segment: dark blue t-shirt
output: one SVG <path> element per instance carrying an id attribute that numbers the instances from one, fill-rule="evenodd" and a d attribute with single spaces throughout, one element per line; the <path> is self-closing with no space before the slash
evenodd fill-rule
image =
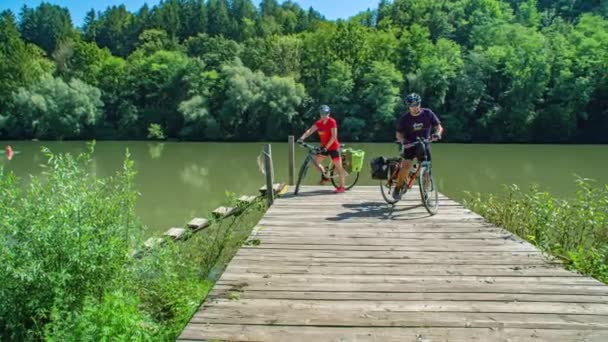
<path id="1" fill-rule="evenodd" d="M 396 130 L 404 135 L 406 141 L 411 142 L 415 140 L 419 137 L 428 139 L 432 133 L 432 128 L 439 125 L 440 121 L 433 111 L 427 108 L 421 108 L 420 114 L 416 116 L 411 115 L 409 112 L 405 114 L 398 120 Z"/>

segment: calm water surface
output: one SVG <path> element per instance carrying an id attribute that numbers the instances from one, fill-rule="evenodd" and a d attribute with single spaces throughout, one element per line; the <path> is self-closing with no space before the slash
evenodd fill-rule
<path id="1" fill-rule="evenodd" d="M 203 216 L 224 202 L 227 190 L 238 194 L 255 194 L 265 180 L 257 165 L 257 158 L 262 148 L 263 143 L 237 143 L 111 142 L 97 142 L 94 155 L 95 170 L 101 176 L 108 176 L 120 169 L 127 147 L 131 153 L 137 169 L 136 186 L 141 195 L 138 202 L 137 210 L 144 223 L 153 231 L 163 231 L 172 226 L 178 226 L 195 216 Z M 535 182 L 557 196 L 570 197 L 575 191 L 574 176 L 578 175 L 595 179 L 602 184 L 608 183 L 608 146 L 570 145 L 497 145 L 435 144 L 433 148 L 434 170 L 441 191 L 454 199 L 462 199 L 465 191 L 488 193 L 501 193 L 503 184 L 518 184 L 525 189 Z M 21 151 L 10 162 L 0 154 L 0 165 L 26 179 L 41 172 L 40 164 L 46 161 L 40 150 L 43 145 L 55 152 L 78 152 L 86 149 L 85 142 L 1 142 L 12 145 L 14 150 Z M 397 146 L 393 144 L 356 143 L 347 145 L 366 150 L 366 163 L 359 184 L 377 185 L 369 176 L 369 160 L 378 155 L 390 156 L 397 155 Z M 287 180 L 287 143 L 272 143 L 276 180 Z M 298 168 L 306 151 L 296 146 L 296 163 Z M 306 182 L 313 185 L 318 179 L 318 174 L 310 171 Z"/>

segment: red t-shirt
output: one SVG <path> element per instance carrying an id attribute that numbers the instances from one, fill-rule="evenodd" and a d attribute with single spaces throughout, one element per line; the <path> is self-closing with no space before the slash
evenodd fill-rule
<path id="1" fill-rule="evenodd" d="M 323 119 L 319 119 L 315 124 L 320 138 L 321 146 L 325 147 L 331 138 L 331 128 L 337 128 L 337 124 L 335 120 L 331 117 L 323 124 Z M 328 151 L 340 149 L 339 148 L 340 145 L 337 139 L 327 148 Z"/>

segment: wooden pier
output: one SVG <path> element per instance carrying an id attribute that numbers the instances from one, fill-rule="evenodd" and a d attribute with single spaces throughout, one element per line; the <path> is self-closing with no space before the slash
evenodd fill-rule
<path id="1" fill-rule="evenodd" d="M 241 248 L 178 339 L 184 341 L 401 341 L 608 341 L 608 287 L 594 279 L 565 270 L 559 261 L 547 257 L 532 245 L 491 224 L 453 200 L 441 195 L 439 213 L 431 218 L 421 205 L 418 190 L 413 188 L 395 208 L 384 204 L 378 187 L 357 186 L 345 194 L 333 195 L 331 187 L 304 187 L 299 196 L 288 195 L 276 200 L 253 232 L 249 243 Z"/>

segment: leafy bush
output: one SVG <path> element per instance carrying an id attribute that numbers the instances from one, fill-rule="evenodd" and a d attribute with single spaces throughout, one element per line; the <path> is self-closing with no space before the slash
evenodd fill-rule
<path id="1" fill-rule="evenodd" d="M 578 188 L 575 199 L 557 199 L 533 186 L 529 193 L 524 193 L 515 185 L 508 187 L 506 196 L 482 196 L 478 194 L 469 194 L 466 205 L 492 222 L 528 240 L 540 248 L 565 260 L 568 265 L 582 273 L 593 276 L 602 281 L 608 283 L 608 185 L 601 186 L 594 181 L 578 177 L 576 181 Z"/>
<path id="2" fill-rule="evenodd" d="M 69 154 L 55 155 L 45 149 L 48 160 L 42 177 L 33 177 L 28 188 L 23 191 L 14 175 L 0 172 L 0 183 L 3 192 L 0 201 L 0 245 L 2 249 L 0 256 L 0 281 L 3 285 L 0 289 L 0 334 L 17 339 L 24 338 L 50 320 L 52 312 L 70 312 L 82 308 L 86 298 L 92 296 L 101 299 L 105 289 L 113 285 L 115 274 L 120 273 L 127 262 L 131 237 L 137 234 L 140 226 L 134 216 L 135 192 L 132 185 L 134 175 L 133 166 L 128 154 L 121 172 L 112 178 L 100 179 L 91 174 L 90 153 L 84 153 L 76 157 Z"/>
<path id="3" fill-rule="evenodd" d="M 32 177 L 27 188 L 11 173 L 6 173 L 0 167 L 0 249 L 0 336 L 9 340 L 92 341 L 113 339 L 158 340 L 174 340 L 213 285 L 213 280 L 223 269 L 250 233 L 251 229 L 261 216 L 264 208 L 263 201 L 256 201 L 253 206 L 240 206 L 238 214 L 228 219 L 214 220 L 204 232 L 189 236 L 187 241 L 178 243 L 167 241 L 163 247 L 150 249 L 139 259 L 131 257 L 133 249 L 142 239 L 142 226 L 134 214 L 137 193 L 133 188 L 135 173 L 128 151 L 121 171 L 108 178 L 96 178 L 91 160 L 92 144 L 90 150 L 75 157 L 69 154 L 54 154 L 44 148 L 48 160 L 42 176 Z M 236 202 L 234 194 L 228 194 L 228 201 Z"/>

